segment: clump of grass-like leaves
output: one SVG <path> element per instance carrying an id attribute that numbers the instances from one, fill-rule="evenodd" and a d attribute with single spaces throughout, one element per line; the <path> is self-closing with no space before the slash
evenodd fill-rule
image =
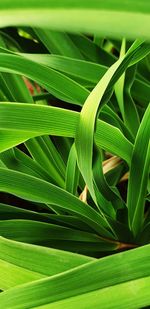
<path id="1" fill-rule="evenodd" d="M 146 1 L 133 0 L 127 5 L 126 1 L 83 1 L 21 0 L 0 2 L 0 183 L 0 290 L 0 308 L 20 309 L 31 308 L 105 308 L 142 308 L 150 305 L 149 287 L 150 283 L 150 213 L 149 209 L 150 195 L 150 90 L 149 75 L 150 61 L 149 54 L 150 50 L 149 37 L 150 4 Z"/>

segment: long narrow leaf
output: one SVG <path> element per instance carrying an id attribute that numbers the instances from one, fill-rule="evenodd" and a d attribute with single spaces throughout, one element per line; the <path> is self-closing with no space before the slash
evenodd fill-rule
<path id="1" fill-rule="evenodd" d="M 140 232 L 144 218 L 144 210 L 146 195 L 147 186 L 149 173 L 150 161 L 150 104 L 149 104 L 143 118 L 136 137 L 131 161 L 131 167 L 128 187 L 128 191 L 127 202 L 129 213 L 129 221 L 130 227 L 136 236 Z"/>
<path id="2" fill-rule="evenodd" d="M 59 108 L 43 106 L 37 105 L 38 106 L 27 104 L 29 105 L 23 104 L 0 103 L 0 127 L 1 131 L 0 138 L 0 150 L 3 151 L 24 141 L 32 137 L 47 134 L 59 136 L 75 137 L 77 127 L 78 127 L 79 118 L 80 114 L 76 112 Z M 130 164 L 130 160 L 132 151 L 132 145 L 124 136 L 121 131 L 103 121 L 97 120 L 97 128 L 95 136 L 95 139 L 98 146 L 108 151 L 112 152 L 125 160 Z M 23 114 L 23 120 L 21 119 Z M 104 133 L 107 132 L 107 135 Z"/>
<path id="3" fill-rule="evenodd" d="M 0 18 L 0 27 L 16 25 L 39 26 L 48 27 L 51 29 L 69 31 L 92 33 L 102 35 L 105 33 L 106 37 L 109 35 L 118 37 L 125 36 L 131 39 L 138 37 L 143 37 L 149 39 L 149 22 L 150 6 L 148 1 L 141 2 L 141 0 L 132 1 L 129 6 L 125 2 L 121 2 L 117 0 L 113 1 L 99 2 L 95 0 L 91 2 L 89 1 L 86 2 L 78 0 L 69 2 L 66 0 L 56 2 L 47 0 L 42 1 L 28 0 L 22 0 L 20 9 L 20 4 L 19 0 L 15 0 L 12 4 L 11 0 L 6 0 L 0 6 L 1 13 Z M 122 21 L 120 25 L 120 20 Z"/>
<path id="4" fill-rule="evenodd" d="M 133 308 L 138 308 L 142 305 L 148 305 L 150 300 L 149 291 L 149 283 L 150 271 L 149 262 L 150 246 L 148 245 L 142 247 L 115 255 L 103 258 L 97 261 L 91 262 L 86 265 L 80 266 L 75 269 L 53 277 L 45 279 L 8 290 L 0 295 L 0 305 L 6 308 L 28 308 L 37 307 L 41 305 L 47 305 L 48 308 L 59 308 L 59 301 L 62 300 L 63 308 L 67 306 L 68 301 L 70 306 L 76 307 L 76 303 L 80 308 L 84 308 L 85 301 L 88 306 L 88 300 L 91 308 L 93 302 L 98 309 L 101 304 L 105 308 L 111 308 L 112 302 L 108 301 L 109 299 L 113 299 L 115 308 L 120 308 L 120 304 L 121 300 L 118 297 L 117 289 L 125 299 L 123 308 L 130 307 L 130 301 Z M 72 297 L 77 297 L 81 302 L 70 303 Z M 139 296 L 135 297 L 135 287 Z M 129 295 L 129 300 L 125 297 L 126 293 Z M 93 294 L 93 298 L 89 296 Z"/>

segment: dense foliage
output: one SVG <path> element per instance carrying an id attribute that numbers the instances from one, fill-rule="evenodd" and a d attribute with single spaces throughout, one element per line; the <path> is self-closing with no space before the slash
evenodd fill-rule
<path id="1" fill-rule="evenodd" d="M 150 2 L 146 0 L 127 1 L 109 0 L 102 1 L 32 0 L 6 0 L 0 3 L 0 183 L 0 301 L 0 309 L 57 308 L 129 308 L 142 308 L 150 305 L 149 287 L 150 283 L 150 211 L 149 207 L 150 193 L 150 85 L 149 81 L 150 59 L 149 27 L 150 23 Z"/>

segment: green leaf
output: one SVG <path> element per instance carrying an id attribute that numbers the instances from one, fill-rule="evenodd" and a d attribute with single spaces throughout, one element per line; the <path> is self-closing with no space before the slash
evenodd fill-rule
<path id="1" fill-rule="evenodd" d="M 75 144 L 73 144 L 70 151 L 67 164 L 66 172 L 65 187 L 67 191 L 75 195 L 76 195 L 77 191 L 77 189 L 79 178 L 79 170 L 77 164 L 77 158 L 76 153 Z"/>
<path id="2" fill-rule="evenodd" d="M 23 283 L 32 281 L 48 276 L 52 276 L 83 264 L 89 262 L 94 259 L 92 258 L 55 249 L 51 249 L 43 247 L 32 245 L 22 243 L 10 240 L 0 237 L 0 244 L 1 248 L 0 253 L 0 269 L 1 275 L 0 284 L 0 288 L 5 290 L 9 288 Z"/>
<path id="3" fill-rule="evenodd" d="M 28 200 L 35 202 L 43 203 L 52 205 L 52 209 L 61 210 L 66 211 L 70 213 L 78 216 L 86 223 L 103 236 L 108 237 L 113 237 L 111 233 L 107 228 L 109 228 L 107 221 L 105 221 L 103 217 L 99 215 L 96 211 L 82 202 L 77 198 L 71 194 L 47 182 L 37 178 L 18 172 L 1 168 L 0 169 L 0 191 L 10 193 L 22 198 Z M 48 207 L 51 209 L 51 206 Z"/>
<path id="4" fill-rule="evenodd" d="M 86 2 L 78 0 L 69 2 L 66 0 L 54 2 L 53 0 L 40 0 L 37 2 L 34 0 L 22 0 L 20 8 L 20 2 L 16 0 L 12 3 L 11 0 L 6 0 L 5 2 L 1 2 L 0 7 L 0 26 L 2 27 L 18 25 L 23 25 L 49 28 L 51 29 L 64 31 L 93 33 L 102 36 L 123 37 L 125 36 L 131 39 L 138 37 L 149 39 L 149 23 L 150 5 L 148 1 L 134 0 L 129 4 L 125 2 L 121 2 L 117 0 L 111 0 L 104 2 L 100 2 L 95 0 Z"/>
<path id="5" fill-rule="evenodd" d="M 140 231 L 143 223 L 144 217 L 144 210 L 148 180 L 149 175 L 150 159 L 150 103 L 146 110 L 136 136 L 135 143 L 133 148 L 133 152 L 131 161 L 131 165 L 129 181 L 128 186 L 127 203 L 129 214 L 129 224 L 131 229 L 136 236 Z"/>
<path id="6" fill-rule="evenodd" d="M 116 244 L 111 243 L 110 244 L 108 240 L 108 247 L 107 245 L 107 241 L 102 241 L 100 237 L 95 234 L 90 233 L 83 231 L 79 231 L 75 229 L 61 226 L 54 224 L 42 222 L 31 220 L 25 220 L 19 219 L 15 220 L 11 220 L 6 220 L 0 221 L 0 232 L 1 236 L 18 241 L 35 244 L 43 245 L 53 247 L 53 242 L 56 247 L 60 248 L 59 247 L 59 242 L 62 241 L 74 242 L 76 243 L 81 242 L 83 245 L 86 252 L 86 243 L 93 243 L 97 248 L 97 251 L 99 251 L 103 248 L 98 249 L 102 244 L 101 243 L 106 242 L 106 248 L 108 251 L 114 248 L 114 249 L 118 248 Z M 68 248 L 69 250 L 69 245 Z M 92 245 L 91 248 L 92 250 Z"/>
<path id="7" fill-rule="evenodd" d="M 38 163 L 45 171 L 51 178 L 53 183 L 57 184 L 61 187 L 63 188 L 64 186 L 64 182 L 65 166 L 57 150 L 53 144 L 50 138 L 49 137 L 47 142 L 47 136 L 43 136 L 41 137 L 37 137 L 26 142 L 26 146 L 34 161 Z"/>
<path id="8" fill-rule="evenodd" d="M 74 309 L 77 306 L 82 309 L 83 307 L 90 308 L 93 306 L 98 309 L 101 306 L 107 309 L 115 308 L 120 308 L 120 302 L 122 309 L 126 309 L 129 305 L 131 309 L 144 307 L 149 305 L 150 299 L 148 289 L 150 282 L 150 277 L 146 277 L 144 278 L 130 281 L 126 283 L 120 284 L 113 287 L 108 288 L 101 290 L 96 291 L 73 297 L 54 303 L 42 306 L 39 306 L 39 308 L 51 308 L 55 309 L 59 307 L 60 309 L 65 307 L 69 309 L 73 302 Z M 135 290 L 138 294 L 135 298 Z M 111 303 L 107 301 L 111 298 Z M 134 285 L 134 291 L 132 290 Z"/>
<path id="9" fill-rule="evenodd" d="M 34 160 L 30 159 L 32 158 L 30 157 L 20 150 L 16 148 L 12 149 L 10 149 L 4 152 L 0 153 L 0 158 L 7 168 L 19 171 L 36 177 L 41 178 L 47 181 L 54 182 L 55 184 L 57 183 L 55 179 L 54 181 L 49 174 Z"/>
<path id="10" fill-rule="evenodd" d="M 55 96 L 67 102 L 73 102 L 77 104 L 81 105 L 85 98 L 87 94 L 87 90 L 83 87 L 72 80 L 68 77 L 46 66 L 36 62 L 30 60 L 25 58 L 26 57 L 17 56 L 13 54 L 4 54 L 0 53 L 0 62 L 1 60 L 0 71 L 2 72 L 13 73 L 23 75 L 35 81 L 39 84 L 45 89 L 46 89 Z M 66 85 L 64 90 L 64 84 Z"/>
<path id="11" fill-rule="evenodd" d="M 84 35 L 80 34 L 72 34 L 72 33 L 68 36 L 70 36 L 72 40 L 82 53 L 84 55 L 85 59 L 92 61 L 92 62 L 101 64 L 106 66 L 111 65 L 113 64 L 116 58 L 115 56 L 107 52 L 103 49 L 98 47 L 91 39 Z"/>
<path id="12" fill-rule="evenodd" d="M 148 305 L 150 300 L 149 289 L 149 285 L 150 269 L 149 264 L 150 250 L 150 246 L 148 245 L 139 248 L 100 259 L 66 272 L 62 274 L 41 280 L 14 288 L 0 294 L 0 303 L 5 308 L 30 308 L 44 305 L 48 308 L 73 308 L 77 305 L 81 308 L 83 308 L 85 304 L 90 308 L 94 305 L 95 308 L 99 308 L 101 304 L 103 308 L 120 308 L 120 303 L 123 303 L 123 308 L 139 308 L 142 306 Z M 107 301 L 112 298 L 111 302 Z"/>
<path id="13" fill-rule="evenodd" d="M 50 67 L 61 72 L 68 74 L 73 78 L 79 78 L 87 81 L 91 83 L 97 83 L 102 76 L 103 76 L 107 69 L 107 67 L 103 65 L 99 65 L 99 64 L 88 61 L 76 59 L 70 57 L 66 57 L 57 55 L 35 54 L 29 54 L 25 53 L 27 54 L 19 54 L 21 55 L 28 59 L 32 60 Z"/>
<path id="14" fill-rule="evenodd" d="M 110 94 L 115 83 L 120 77 L 129 64 L 134 58 L 138 57 L 145 47 L 142 41 L 136 41 L 130 48 L 125 56 L 121 58 L 111 66 L 93 90 L 88 97 L 81 111 L 80 116 L 79 124 L 77 130 L 75 144 L 76 146 L 78 162 L 81 173 L 87 185 L 91 195 L 95 203 L 97 203 L 96 193 L 94 187 L 94 181 L 92 167 L 94 157 L 93 154 L 93 150 L 94 132 L 96 123 L 97 115 L 100 110 L 104 104 L 109 100 Z M 115 195 L 114 189 L 109 188 L 105 182 L 105 187 L 107 192 L 108 200 L 110 199 L 110 190 L 112 195 Z M 118 195 L 116 195 L 116 198 L 118 201 Z M 105 181 L 103 178 L 103 185 Z"/>
<path id="15" fill-rule="evenodd" d="M 1 220 L 18 219 L 23 219 L 39 221 L 46 222 L 50 222 L 50 217 L 51 215 L 47 213 L 37 213 L 39 212 L 29 210 L 22 208 L 16 207 L 14 204 L 12 208 L 12 205 L 11 205 L 0 203 L 0 216 Z"/>
<path id="16" fill-rule="evenodd" d="M 131 89 L 134 79 L 136 69 L 135 65 L 134 68 L 132 65 L 132 68 L 128 69 L 126 73 L 123 74 L 117 82 L 115 86 L 115 91 L 120 110 L 123 119 L 126 125 L 129 129 L 133 136 L 135 137 L 136 134 L 140 123 L 139 118 L 137 111 L 136 106 L 131 96 Z M 125 40 L 123 40 L 120 52 L 120 58 L 124 56 L 125 54 L 126 44 Z"/>
<path id="17" fill-rule="evenodd" d="M 0 151 L 3 151 L 24 141 L 32 137 L 47 134 L 58 136 L 75 137 L 77 127 L 78 127 L 79 118 L 80 114 L 76 112 L 70 110 L 66 110 L 59 108 L 28 104 L 28 105 L 22 103 L 18 104 L 14 103 L 0 103 L 0 127 L 1 131 L 0 138 Z M 107 123 L 103 121 L 97 120 L 97 128 L 95 138 L 97 145 L 98 146 L 117 155 L 125 160 L 130 164 L 130 160 L 132 151 L 132 145 L 124 136 L 121 131 Z M 22 114 L 24 117 L 22 122 Z"/>
<path id="18" fill-rule="evenodd" d="M 37 28 L 39 29 L 34 29 L 34 31 L 38 37 L 43 43 L 50 53 L 60 55 L 68 56 L 70 57 L 82 59 L 83 57 L 78 49 L 67 34 L 62 32 L 46 30 L 47 29 L 43 29 Z M 60 43 L 61 41 L 61 45 Z"/>
<path id="19" fill-rule="evenodd" d="M 17 266 L 0 259 L 0 266 L 1 276 L 0 283 L 0 287 L 3 291 L 15 286 L 20 285 L 24 283 L 31 282 L 38 279 L 46 277 L 39 274 L 37 273 Z M 9 274 L 8 272 L 9 269 Z"/>

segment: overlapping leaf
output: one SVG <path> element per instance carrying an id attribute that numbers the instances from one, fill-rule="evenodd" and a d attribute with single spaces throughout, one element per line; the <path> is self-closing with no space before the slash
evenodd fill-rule
<path id="1" fill-rule="evenodd" d="M 116 81 L 121 75 L 127 67 L 130 62 L 134 57 L 138 57 L 142 52 L 142 50 L 145 50 L 145 46 L 142 41 L 137 41 L 132 45 L 130 49 L 125 56 L 119 59 L 116 63 L 112 65 L 103 77 L 90 94 L 85 103 L 80 114 L 80 119 L 79 124 L 77 130 L 76 139 L 76 143 L 75 141 L 76 146 L 78 161 L 81 172 L 88 187 L 90 191 L 92 197 L 96 204 L 96 195 L 94 187 L 92 167 L 93 147 L 94 131 L 96 123 L 97 114 L 100 109 L 106 103 L 110 96 L 110 92 L 112 91 L 112 88 Z M 103 184 L 108 192 L 108 200 L 110 197 L 110 193 L 106 183 L 103 179 Z M 113 190 L 111 190 L 112 194 L 115 194 Z M 118 196 L 115 198 L 118 199 Z"/>
<path id="2" fill-rule="evenodd" d="M 47 134 L 59 136 L 75 137 L 76 131 L 77 126 L 78 128 L 79 117 L 79 113 L 69 110 L 59 108 L 51 107 L 30 105 L 22 104 L 0 103 L 0 127 L 1 131 L 0 138 L 0 150 L 2 151 L 14 146 L 30 138 L 35 136 Z M 130 159 L 132 151 L 132 145 L 123 135 L 118 129 L 105 122 L 98 120 L 97 123 L 97 129 L 95 139 L 98 146 L 107 150 L 123 158 L 130 164 Z M 107 135 L 104 135 L 104 132 L 107 132 Z M 22 119 L 22 114 L 23 116 L 23 122 Z"/>
<path id="3" fill-rule="evenodd" d="M 0 269 L 1 275 L 0 284 L 0 288 L 4 290 L 17 285 L 32 281 L 59 273 L 83 264 L 89 262 L 93 260 L 92 258 L 63 251 L 32 245 L 21 243 L 14 241 L 8 240 L 1 237 L 0 240 L 1 249 L 0 254 Z M 8 272 L 8 267 L 9 269 L 9 275 Z"/>
<path id="4" fill-rule="evenodd" d="M 97 261 L 91 262 L 59 275 L 44 279 L 8 290 L 0 295 L 0 304 L 6 308 L 29 308 L 41 306 L 48 308 L 68 308 L 72 305 L 74 309 L 77 304 L 81 309 L 85 304 L 89 308 L 94 304 L 95 308 L 102 306 L 108 308 L 120 308 L 120 302 L 123 302 L 123 308 L 129 306 L 132 308 L 137 308 L 148 305 L 150 300 L 149 291 L 149 279 L 150 275 L 149 268 L 149 259 L 150 250 L 149 245 L 140 248 L 115 255 L 103 258 Z M 118 297 L 117 290 L 123 298 Z M 107 299 L 112 299 L 111 304 Z M 138 295 L 135 296 L 135 290 Z M 15 299 L 13 296 L 15 293 Z"/>

